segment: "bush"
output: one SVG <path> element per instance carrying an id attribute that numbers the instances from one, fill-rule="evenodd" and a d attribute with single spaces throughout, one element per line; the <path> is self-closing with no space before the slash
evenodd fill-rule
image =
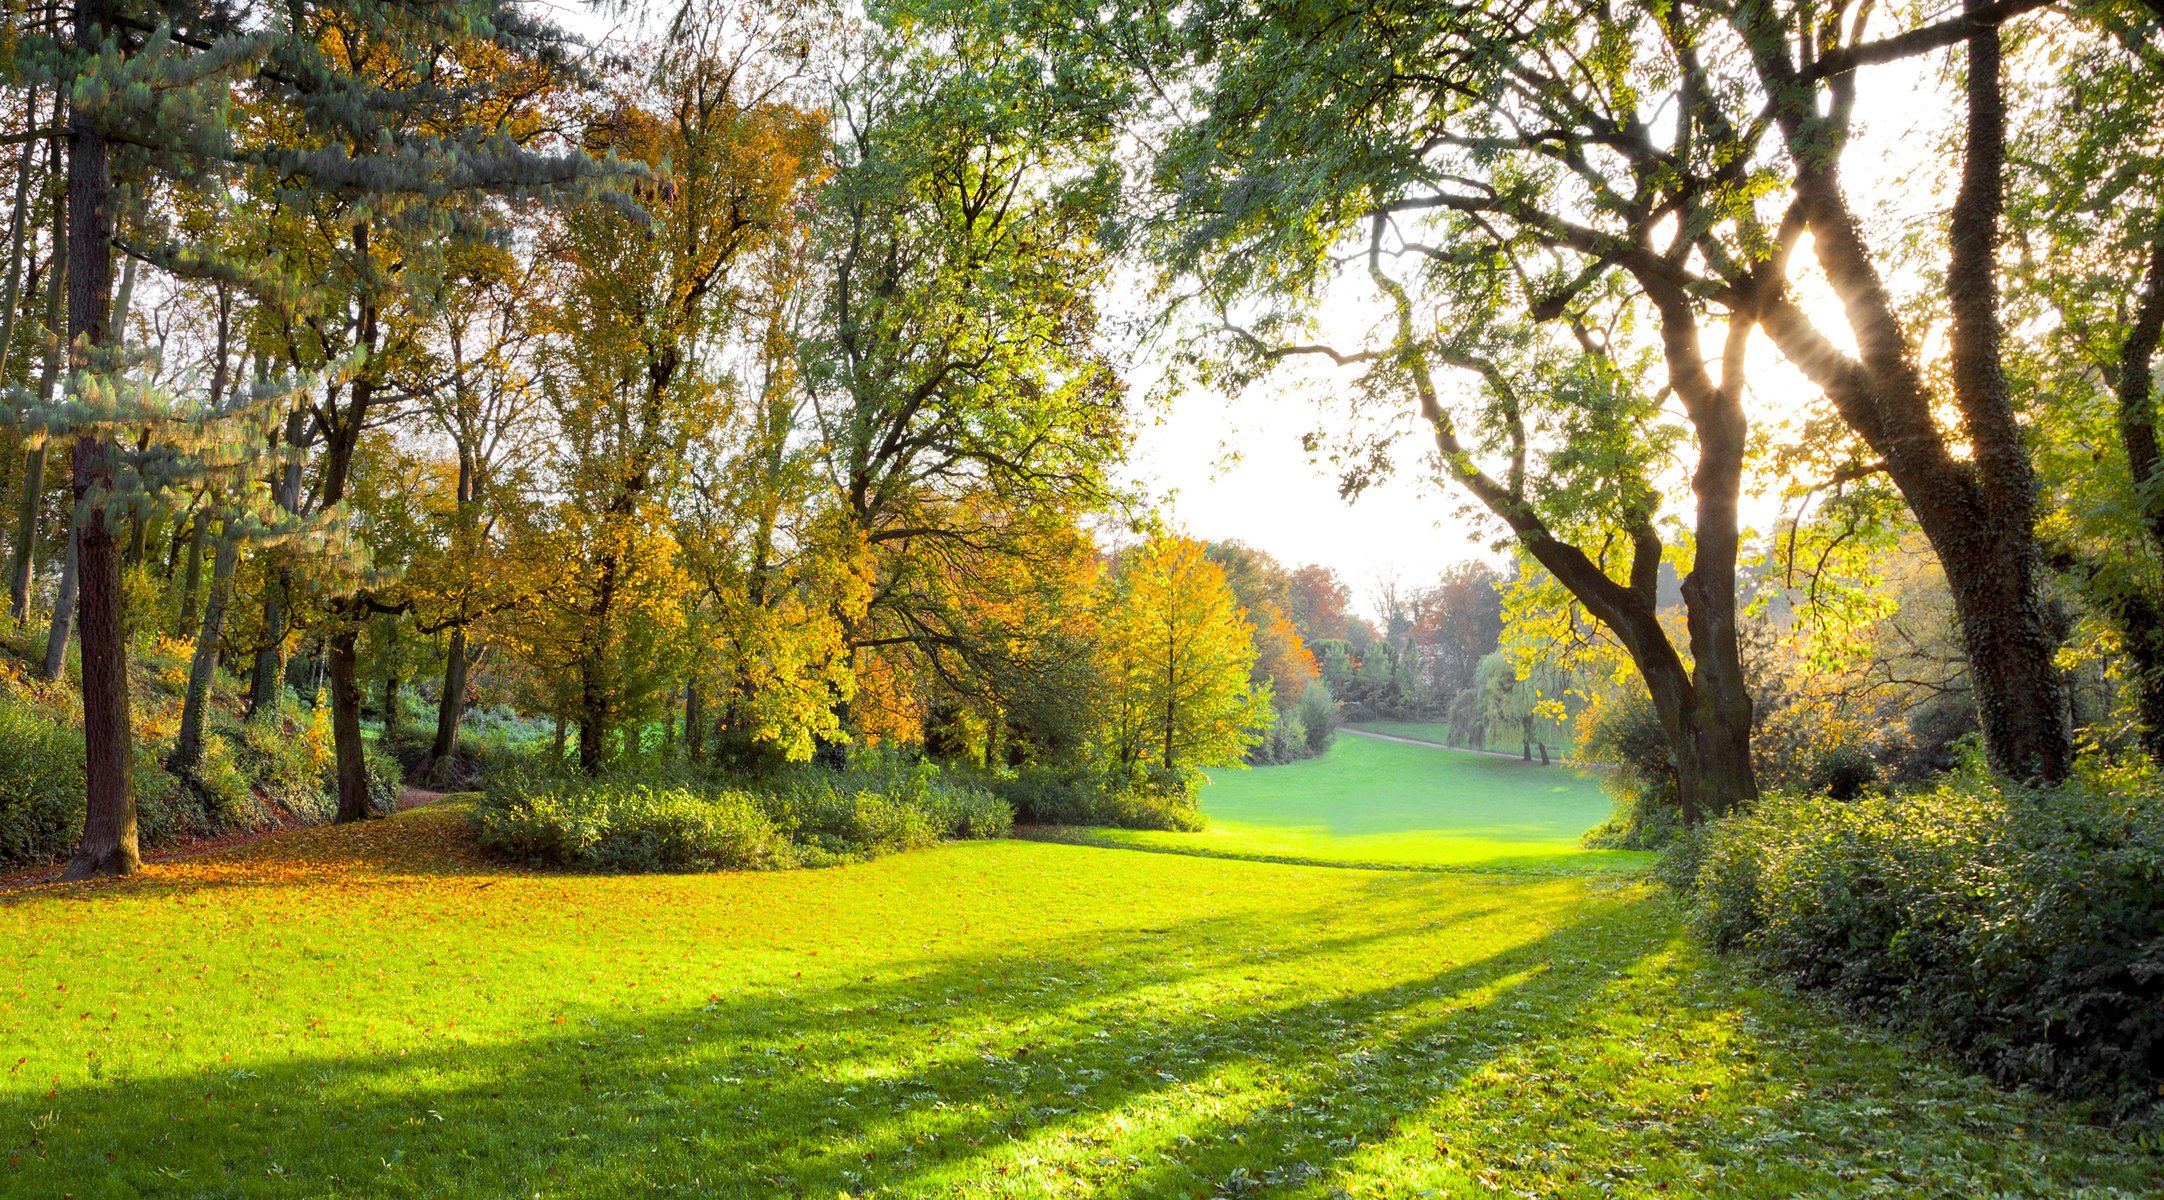
<path id="1" fill-rule="evenodd" d="M 1319 755 L 1328 750 L 1335 740 L 1342 718 L 1339 704 L 1327 685 L 1319 680 L 1309 684 L 1303 692 L 1293 711 L 1299 718 L 1310 755 Z"/>
<path id="2" fill-rule="evenodd" d="M 1773 971 L 1947 1046 L 2000 1079 L 2134 1103 L 2153 1102 L 2164 1079 L 2164 810 L 2149 779 L 2134 787 L 2093 782 L 2041 793 L 1969 777 L 1923 795 L 1838 801 L 1824 796 L 1769 795 L 1752 810 L 1716 822 L 1686 846 L 1669 875 L 1692 894 L 1695 924 L 1716 947 L 1742 953 Z"/>
<path id="3" fill-rule="evenodd" d="M 0 864 L 25 864 L 55 861 L 69 854 L 81 829 L 84 807 L 84 744 L 79 730 L 57 721 L 28 699 L 0 682 Z"/>
<path id="4" fill-rule="evenodd" d="M 1643 850 L 1666 848 L 1682 827 L 1676 780 L 1665 733 L 1649 696 L 1635 690 L 1610 700 L 1596 711 L 1582 741 L 1584 758 L 1613 768 L 1602 775 L 1602 783 L 1615 802 L 1610 819 L 1586 833 L 1581 841 L 1588 847 Z"/>
<path id="5" fill-rule="evenodd" d="M 493 852 L 525 861 L 615 870 L 677 871 L 826 865 L 931 845 L 941 840 L 1003 836 L 1012 830 L 1013 812 L 1002 800 L 980 787 L 891 753 L 861 752 L 839 771 L 799 765 L 756 779 L 714 782 L 679 769 L 655 768 L 634 779 L 591 780 L 548 772 L 506 773 L 484 797 L 477 813 L 481 844 Z"/>
<path id="6" fill-rule="evenodd" d="M 1112 779 L 1078 767 L 1057 767 L 1032 764 L 990 782 L 992 787 L 1012 806 L 1017 820 L 1034 824 L 1096 826 L 1154 830 L 1195 831 L 1204 827 L 1204 820 L 1192 798 L 1192 791 L 1183 781 L 1149 778 L 1139 781 Z"/>
<path id="7" fill-rule="evenodd" d="M 786 842 L 747 794 L 733 790 L 694 791 L 690 788 L 578 781 L 538 787 L 517 780 L 507 790 L 489 792 L 477 809 L 478 842 L 486 850 L 511 858 L 552 865 L 631 871 L 694 871 L 786 865 Z"/>
<path id="8" fill-rule="evenodd" d="M 403 790 L 403 768 L 393 750 L 378 741 L 365 744 L 364 753 L 368 783 L 368 801 L 371 812 L 386 815 L 394 812 Z M 335 781 L 333 791 L 335 803 Z"/>
<path id="9" fill-rule="evenodd" d="M 329 821 L 336 813 L 335 758 L 327 739 L 314 736 L 314 730 L 289 719 L 282 710 L 264 713 L 234 727 L 239 736 L 239 761 L 264 799 L 308 823 Z"/>

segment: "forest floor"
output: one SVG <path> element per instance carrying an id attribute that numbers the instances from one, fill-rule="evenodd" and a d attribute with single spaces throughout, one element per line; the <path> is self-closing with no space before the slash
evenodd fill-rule
<path id="1" fill-rule="evenodd" d="M 1747 977 L 1693 948 L 1671 903 L 1641 875 L 1551 846 L 1535 873 L 1467 869 L 1490 850 L 1434 870 L 1364 870 L 1020 840 L 960 843 L 827 871 L 642 877 L 531 873 L 485 861 L 457 798 L 358 826 L 303 829 L 109 883 L 39 888 L 0 898 L 0 1194 L 8 1197 L 846 1195 L 1305 1197 L 1465 1195 L 2156 1196 L 2164 1159 L 2140 1133 L 2085 1124 L 2075 1108 L 1991 1085 Z"/>

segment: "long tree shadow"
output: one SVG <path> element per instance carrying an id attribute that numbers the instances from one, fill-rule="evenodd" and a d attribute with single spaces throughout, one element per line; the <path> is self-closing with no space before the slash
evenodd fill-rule
<path id="1" fill-rule="evenodd" d="M 1330 1094 L 1344 1078 L 1338 1055 L 1390 1056 L 1405 1038 L 1449 1028 L 1463 1069 L 1498 1047 L 1487 1015 L 1497 995 L 1536 988 L 1547 1003 L 1573 1004 L 1598 989 L 1608 971 L 1555 968 L 1650 950 L 1648 937 L 1619 948 L 1612 935 L 1638 900 L 1591 900 L 1555 931 L 1478 961 L 1421 971 L 1397 985 L 1317 995 L 1307 980 L 1351 955 L 1412 938 L 1413 925 L 1317 933 L 1340 909 L 1300 913 L 1266 940 L 1236 917 L 1070 938 L 1014 954 L 931 956 L 899 965 L 893 979 L 837 982 L 780 995 L 759 987 L 722 999 L 626 1012 L 593 1005 L 518 1043 L 451 1046 L 393 1056 L 299 1055 L 287 1061 L 59 1088 L 0 1102 L 0 1153 L 14 1159 L 9 1194 L 144 1195 L 242 1194 L 619 1195 L 661 1185 L 716 1195 L 932 1193 L 966 1181 L 983 1192 L 1045 1193 L 1080 1175 L 1136 1196 L 1201 1185 L 1243 1163 L 1255 1170 L 1311 1170 L 1340 1151 L 1291 1141 L 1265 1154 L 1216 1138 L 1207 1127 L 1228 1077 L 1270 1083 L 1281 1102 L 1356 1111 Z M 1317 1126 L 1350 1147 L 1368 1124 L 1420 1105 L 1418 1090 L 1361 1078 L 1361 1105 L 1380 1105 L 1340 1135 L 1335 1114 Z"/>
<path id="2" fill-rule="evenodd" d="M 1081 930 L 1017 925 L 994 950 L 888 952 L 844 973 L 803 949 L 727 953 L 734 977 L 690 1000 L 564 999 L 587 967 L 536 960 L 502 983 L 532 983 L 555 1007 L 465 1039 L 359 1051 L 353 1029 L 295 1036 L 299 1050 L 212 1062 L 203 1055 L 42 1088 L 19 1076 L 0 1079 L 0 1195 L 620 1196 L 661 1190 L 697 1195 L 1242 1195 L 1426 1187 L 1582 1195 L 1678 1182 L 1686 1194 L 1726 1193 L 1756 1180 L 1759 1194 L 1859 1194 L 1929 1177 L 1930 1165 L 2003 1161 L 2051 1182 L 2021 1117 L 1978 1107 L 1964 1091 L 1920 1138 L 1908 1088 L 1851 1080 L 1859 1054 L 1922 1070 L 1834 1021 L 1817 1031 L 1694 966 L 1669 904 L 1625 880 L 1538 884 L 1494 878 L 1331 872 L 1320 903 L 1169 916 L 1144 904 L 1129 925 Z M 543 926 L 527 941 L 539 956 L 591 942 L 664 955 L 696 944 L 670 906 L 727 882 L 628 880 L 585 897 L 656 905 L 650 934 L 624 947 L 625 927 Z M 508 877 L 490 903 L 514 912 L 558 880 Z M 1808 1064 L 1762 1062 L 1766 1029 L 1807 1045 Z M 1236 867 L 1214 887 L 1270 886 L 1288 873 Z M 1904 1176 L 1883 1169 L 1893 1159 L 1927 1165 Z M 1451 1165 L 1467 1143 L 1481 1146 L 1473 1165 Z M 1831 1108 L 1813 1091 L 1850 1088 Z"/>

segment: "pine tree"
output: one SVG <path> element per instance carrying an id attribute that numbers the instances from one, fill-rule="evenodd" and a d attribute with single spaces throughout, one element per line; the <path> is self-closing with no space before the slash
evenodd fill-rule
<path id="1" fill-rule="evenodd" d="M 517 65 L 553 72 L 566 68 L 566 37 L 503 0 L 421 0 L 343 5 L 159 4 L 124 10 L 107 0 L 77 0 L 64 35 L 25 37 L 13 61 L 18 80 L 72 97 L 66 119 L 67 390 L 57 401 L 21 405 L 24 426 L 71 443 L 87 766 L 85 835 L 68 869 L 70 877 L 131 872 L 138 863 L 129 775 L 129 709 L 121 612 L 121 524 L 189 469 L 186 460 L 240 441 L 233 411 L 211 412 L 128 383 L 128 354 L 113 320 L 113 249 L 185 277 L 226 277 L 273 303 L 293 303 L 303 281 L 279 277 L 278 264 L 234 262 L 211 247 L 150 227 L 116 243 L 116 217 L 154 186 L 186 190 L 215 204 L 234 175 L 274 179 L 279 193 L 331 197 L 347 206 L 356 264 L 357 369 L 348 404 L 328 424 L 325 496 L 333 506 L 376 385 L 369 359 L 388 290 L 369 248 L 373 229 L 478 234 L 482 222 L 457 199 L 479 192 L 535 192 L 592 176 L 584 155 L 528 152 L 504 126 L 497 89 L 527 82 Z M 331 637 L 342 815 L 365 801 L 349 629 Z M 132 462 L 121 438 L 147 430 L 146 458 Z M 246 126 L 235 117 L 237 83 L 250 80 Z M 455 53 L 468 47 L 496 53 L 497 60 Z M 272 387 L 258 396 L 268 408 L 283 391 Z M 241 224 L 256 215 L 235 207 L 228 216 Z"/>

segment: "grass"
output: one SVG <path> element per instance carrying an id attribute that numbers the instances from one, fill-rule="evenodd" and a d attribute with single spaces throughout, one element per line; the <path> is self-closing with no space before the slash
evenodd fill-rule
<path id="1" fill-rule="evenodd" d="M 1445 722 L 1388 721 L 1362 721 L 1349 728 L 1453 746 L 1458 744 Z M 1536 737 L 1544 736 L 1549 754 L 1555 758 L 1568 757 L 1572 751 L 1568 733 L 1549 728 Z M 1491 734 L 1483 749 L 1516 755 L 1522 753 L 1523 743 L 1516 735 Z M 1537 759 L 1538 749 L 1537 743 L 1534 752 Z"/>
<path id="2" fill-rule="evenodd" d="M 1287 765 L 1214 772 L 1200 799 L 1209 824 L 1202 832 L 1092 831 L 1085 839 L 1103 844 L 1278 861 L 1421 868 L 1442 867 L 1555 871 L 1580 871 L 1644 866 L 1649 856 L 1631 852 L 1584 850 L 1578 838 L 1607 817 L 1612 803 L 1590 775 L 1566 767 L 1529 765 L 1507 758 L 1343 735 L 1324 756 Z"/>
<path id="3" fill-rule="evenodd" d="M 465 813 L 441 805 L 358 827 L 309 829 L 116 884 L 43 889 L 0 900 L 0 1196 L 1133 1196 L 1698 1195 L 1779 1196 L 2152 1196 L 2164 1161 L 2129 1135 L 2081 1124 L 2069 1109 L 1941 1068 L 1794 997 L 1757 989 L 1691 947 L 1671 906 L 1639 877 L 1607 874 L 1541 878 L 1308 867 L 1020 841 L 957 844 L 829 871 L 648 877 L 528 874 L 491 867 L 472 852 Z"/>

